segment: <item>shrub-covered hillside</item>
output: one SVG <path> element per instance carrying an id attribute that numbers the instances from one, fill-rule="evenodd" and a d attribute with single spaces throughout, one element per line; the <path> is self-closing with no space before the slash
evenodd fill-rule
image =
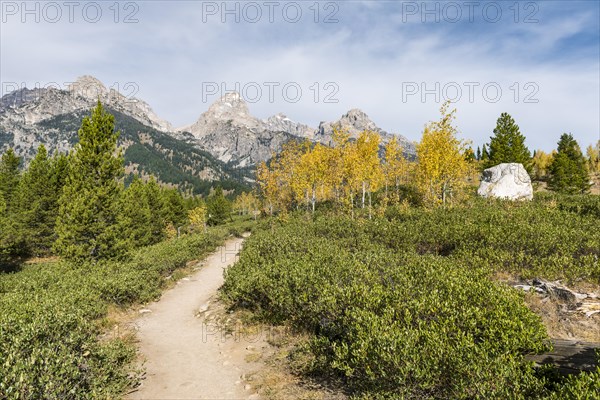
<path id="1" fill-rule="evenodd" d="M 526 204 L 478 201 L 464 207 L 431 210 L 406 208 L 388 209 L 387 217 L 368 221 L 325 215 L 309 219 L 299 217 L 268 227 L 249 239 L 239 262 L 227 272 L 224 294 L 235 305 L 253 310 L 266 321 L 289 324 L 311 334 L 314 363 L 311 369 L 343 380 L 350 393 L 367 397 L 467 399 L 480 398 L 564 398 L 570 390 L 593 399 L 600 389 L 600 373 L 582 375 L 575 381 L 553 378 L 524 361 L 523 355 L 546 351 L 550 346 L 542 321 L 526 307 L 521 294 L 514 289 L 491 279 L 494 271 L 506 271 L 520 275 L 600 282 L 600 237 L 597 198 L 553 197 Z"/>

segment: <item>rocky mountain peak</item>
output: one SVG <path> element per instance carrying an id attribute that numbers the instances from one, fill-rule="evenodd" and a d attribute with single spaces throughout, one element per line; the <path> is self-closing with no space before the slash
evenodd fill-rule
<path id="1" fill-rule="evenodd" d="M 98 79 L 89 75 L 84 75 L 77 79 L 64 90 L 53 88 L 22 89 L 5 95 L 0 100 L 0 130 L 11 131 L 14 137 L 26 142 L 24 130 L 12 128 L 15 124 L 32 125 L 66 114 L 86 112 L 95 106 L 96 101 L 100 99 L 105 106 L 129 116 L 141 122 L 145 125 L 164 132 L 172 131 L 172 126 L 166 121 L 158 117 L 153 111 L 148 104 L 138 99 L 124 96 L 115 90 L 110 90 Z M 30 146 L 24 144 L 23 148 Z"/>
<path id="2" fill-rule="evenodd" d="M 286 115 L 282 113 L 279 113 L 272 116 L 267 119 L 268 122 L 276 122 L 289 120 L 289 119 Z"/>
<path id="3" fill-rule="evenodd" d="M 403 136 L 398 134 L 392 134 L 385 131 L 378 127 L 369 117 L 365 112 L 359 109 L 350 109 L 347 113 L 343 114 L 339 120 L 331 122 L 321 122 L 315 136 L 315 140 L 328 145 L 333 144 L 333 133 L 335 128 L 344 130 L 350 134 L 350 137 L 356 139 L 361 132 L 366 130 L 378 133 L 381 137 L 383 144 L 388 143 L 394 136 L 402 146 L 407 157 L 412 158 L 416 155 L 415 145 Z"/>
<path id="4" fill-rule="evenodd" d="M 296 122 L 292 120 L 282 113 L 278 113 L 270 117 L 266 120 L 262 120 L 265 130 L 287 132 L 299 137 L 308 139 L 312 140 L 314 137 L 315 129 L 310 127 L 307 125 Z"/>
<path id="5" fill-rule="evenodd" d="M 318 132 L 320 136 L 327 138 L 332 137 L 334 128 L 345 130 L 350 133 L 351 137 L 356 138 L 362 131 L 367 130 L 374 131 L 386 136 L 387 133 L 378 127 L 368 116 L 365 112 L 359 109 L 350 109 L 347 113 L 343 114 L 339 120 L 332 122 L 321 122 Z"/>
<path id="6" fill-rule="evenodd" d="M 83 97 L 87 99 L 94 100 L 105 97 L 109 92 L 109 91 L 104 85 L 101 81 L 94 77 L 89 75 L 83 75 L 74 82 L 68 86 L 68 91 L 75 94 Z"/>
<path id="7" fill-rule="evenodd" d="M 33 89 L 29 89 L 25 87 L 6 94 L 0 98 L 0 111 L 1 113 L 4 109 L 20 107 L 22 104 L 34 101 L 40 97 L 42 89 L 38 88 Z"/>
<path id="8" fill-rule="evenodd" d="M 344 126 L 350 126 L 360 131 L 368 130 L 373 131 L 380 132 L 382 131 L 369 117 L 365 112 L 359 109 L 350 109 L 347 113 L 343 115 L 339 122 Z"/>
<path id="9" fill-rule="evenodd" d="M 211 105 L 205 114 L 208 114 L 217 119 L 231 120 L 235 120 L 240 118 L 245 119 L 251 118 L 249 109 L 247 104 L 238 92 L 231 92 L 225 94 Z"/>

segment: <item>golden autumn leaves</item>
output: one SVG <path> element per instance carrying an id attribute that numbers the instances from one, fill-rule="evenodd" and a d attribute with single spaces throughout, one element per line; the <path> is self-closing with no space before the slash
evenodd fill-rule
<path id="1" fill-rule="evenodd" d="M 404 157 L 402 147 L 395 138 L 381 147 L 381 138 L 377 132 L 364 131 L 354 140 L 344 130 L 336 130 L 334 134 L 333 147 L 307 142 L 288 142 L 279 154 L 274 157 L 269 164 L 263 163 L 258 167 L 257 176 L 258 185 L 263 198 L 265 211 L 269 214 L 280 211 L 304 208 L 313 212 L 317 203 L 330 202 L 353 213 L 356 208 L 368 208 L 370 217 L 374 193 L 380 193 L 379 197 L 384 205 L 400 199 L 399 191 L 402 186 L 410 185 L 417 187 L 424 200 L 432 204 L 447 202 L 467 185 L 467 179 L 473 172 L 474 166 L 465 156 L 466 144 L 457 138 L 457 129 L 452 125 L 455 110 L 448 112 L 448 103 L 441 107 L 442 117 L 440 121 L 429 123 L 425 128 L 422 140 L 417 146 L 417 161 L 411 162 Z"/>
<path id="2" fill-rule="evenodd" d="M 448 111 L 448 103 L 445 103 L 440 110 L 442 117 L 439 121 L 428 123 L 424 130 L 421 142 L 417 146 L 416 184 L 427 202 L 434 203 L 440 202 L 445 203 L 457 195 L 468 183 L 468 177 L 473 173 L 474 164 L 468 160 L 466 153 L 468 149 L 466 142 L 457 138 L 458 131 L 453 125 L 455 110 Z"/>

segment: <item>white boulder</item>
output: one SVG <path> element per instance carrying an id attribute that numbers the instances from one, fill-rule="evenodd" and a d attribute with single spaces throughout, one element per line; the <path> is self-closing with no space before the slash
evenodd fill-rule
<path id="1" fill-rule="evenodd" d="M 504 163 L 484 170 L 478 191 L 478 195 L 487 198 L 499 198 L 513 200 L 533 200 L 533 189 L 530 176 L 525 169 L 522 164 L 516 163 Z"/>

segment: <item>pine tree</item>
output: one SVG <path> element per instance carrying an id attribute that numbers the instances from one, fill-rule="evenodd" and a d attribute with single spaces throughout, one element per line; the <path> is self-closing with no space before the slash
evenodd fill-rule
<path id="1" fill-rule="evenodd" d="M 160 186 L 157 183 L 153 176 L 151 177 L 144 187 L 146 196 L 148 203 L 151 217 L 150 224 L 152 243 L 157 243 L 165 239 L 165 229 L 167 224 L 166 213 L 165 214 L 166 209 Z"/>
<path id="2" fill-rule="evenodd" d="M 54 165 L 53 160 L 49 159 L 45 146 L 40 144 L 36 155 L 23 175 L 19 183 L 19 187 L 14 199 L 18 211 L 17 216 L 17 223 L 22 243 L 32 255 L 39 256 L 48 254 L 55 239 L 55 226 L 59 195 L 62 189 L 61 183 L 55 179 Z"/>
<path id="3" fill-rule="evenodd" d="M 10 247 L 8 244 L 8 221 L 6 213 L 6 204 L 4 200 L 3 194 L 0 190 L 0 268 L 6 260 L 10 254 Z"/>
<path id="4" fill-rule="evenodd" d="M 0 192 L 2 192 L 4 201 L 5 202 L 6 212 L 10 214 L 12 211 L 14 196 L 17 189 L 20 178 L 20 173 L 19 168 L 21 160 L 14 152 L 13 148 L 9 148 L 2 156 L 0 160 Z"/>
<path id="5" fill-rule="evenodd" d="M 482 149 L 481 160 L 482 161 L 483 161 L 485 165 L 488 160 L 489 162 L 489 155 L 486 144 L 484 144 Z"/>
<path id="6" fill-rule="evenodd" d="M 476 155 L 476 159 L 477 161 L 481 161 L 482 157 L 481 149 L 478 145 Z"/>
<path id="7" fill-rule="evenodd" d="M 8 149 L 2 156 L 0 160 L 0 230 L 0 262 L 2 259 L 9 260 L 13 257 L 23 253 L 23 248 L 20 243 L 21 237 L 16 220 L 18 213 L 15 206 L 15 199 L 21 175 L 19 169 L 21 160 L 16 155 L 12 149 Z"/>
<path id="8" fill-rule="evenodd" d="M 119 218 L 120 230 L 126 243 L 126 247 L 130 249 L 149 245 L 153 243 L 152 220 L 152 215 L 144 183 L 136 176 L 133 181 L 124 192 L 120 199 L 120 209 Z"/>
<path id="9" fill-rule="evenodd" d="M 506 113 L 502 113 L 498 119 L 497 124 L 489 145 L 489 159 L 486 163 L 486 167 L 491 167 L 503 163 L 521 163 L 530 173 L 531 169 L 530 161 L 531 159 L 531 153 L 525 145 L 525 136 L 521 134 L 518 126 L 510 115 Z"/>
<path id="10" fill-rule="evenodd" d="M 162 189 L 162 213 L 165 221 L 176 229 L 186 224 L 188 217 L 184 199 L 177 189 Z"/>
<path id="11" fill-rule="evenodd" d="M 79 133 L 79 141 L 69 159 L 70 166 L 66 184 L 59 202 L 59 210 L 56 228 L 58 238 L 55 244 L 55 250 L 68 259 L 98 259 L 118 257 L 124 253 L 123 242 L 120 238 L 118 219 L 118 200 L 123 188 L 118 179 L 123 175 L 123 161 L 122 152 L 117 149 L 117 140 L 120 133 L 115 131 L 113 116 L 104 110 L 100 100 L 92 111 L 91 115 L 84 118 Z"/>
<path id="12" fill-rule="evenodd" d="M 207 204 L 208 216 L 208 225 L 215 225 L 222 224 L 230 215 L 231 210 L 231 206 L 228 200 L 224 196 L 222 188 L 219 185 L 215 190 L 214 194 L 208 199 Z"/>
<path id="13" fill-rule="evenodd" d="M 585 193 L 589 191 L 590 185 L 590 179 L 587 170 L 585 157 L 584 157 L 578 144 L 571 134 L 564 133 L 561 137 L 558 146 L 557 152 L 549 168 L 550 173 L 549 188 L 558 192 L 570 194 Z"/>

